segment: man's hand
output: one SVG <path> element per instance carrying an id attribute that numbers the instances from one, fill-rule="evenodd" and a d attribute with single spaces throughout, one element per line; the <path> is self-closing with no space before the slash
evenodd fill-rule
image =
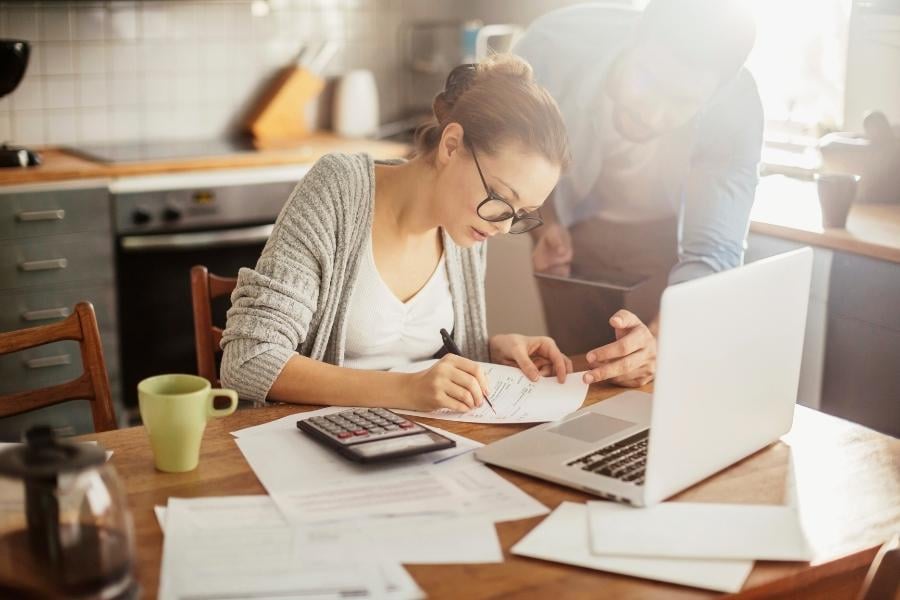
<path id="1" fill-rule="evenodd" d="M 536 239 L 532 257 L 535 272 L 544 272 L 562 275 L 569 275 L 573 254 L 571 237 L 566 227 L 557 223 L 546 223 L 536 234 Z"/>
<path id="2" fill-rule="evenodd" d="M 584 382 L 589 384 L 595 382 L 609 380 L 614 384 L 626 387 L 639 387 L 652 381 L 655 375 L 657 346 L 656 339 L 650 329 L 631 312 L 619 309 L 610 319 L 609 323 L 615 329 L 616 341 L 590 351 L 586 356 L 588 363 L 592 370 L 584 374 Z"/>
<path id="3" fill-rule="evenodd" d="M 526 336 L 515 334 L 499 334 L 491 337 L 489 341 L 490 356 L 492 361 L 498 364 L 517 366 L 532 381 L 537 381 L 543 376 L 555 375 L 560 383 L 564 383 L 567 375 L 573 371 L 573 366 L 571 360 L 561 352 L 552 338 L 541 336 Z"/>

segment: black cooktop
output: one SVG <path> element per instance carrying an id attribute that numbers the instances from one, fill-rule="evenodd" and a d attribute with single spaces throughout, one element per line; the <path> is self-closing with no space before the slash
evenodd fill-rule
<path id="1" fill-rule="evenodd" d="M 131 143 L 116 143 L 68 147 L 67 150 L 92 160 L 107 163 L 135 163 L 159 160 L 175 160 L 228 155 L 256 151 L 250 138 L 220 138 L 222 139 L 154 141 Z"/>

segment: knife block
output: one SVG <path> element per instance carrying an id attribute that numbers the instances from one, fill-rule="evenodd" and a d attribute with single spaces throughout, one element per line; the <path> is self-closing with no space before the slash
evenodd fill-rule
<path id="1" fill-rule="evenodd" d="M 308 136 L 312 132 L 305 115 L 305 108 L 309 102 L 318 96 L 324 87 L 324 80 L 305 69 L 291 66 L 284 69 L 275 80 L 248 121 L 248 127 L 257 142 L 270 142 L 287 141 Z"/>

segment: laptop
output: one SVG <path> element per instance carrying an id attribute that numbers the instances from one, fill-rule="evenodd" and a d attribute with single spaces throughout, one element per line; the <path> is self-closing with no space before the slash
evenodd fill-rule
<path id="1" fill-rule="evenodd" d="M 667 288 L 662 296 L 654 394 L 628 391 L 578 411 L 557 422 L 545 423 L 476 450 L 478 460 L 636 506 L 651 506 L 774 442 L 791 428 L 798 386 L 813 256 L 812 249 L 805 248 Z"/>

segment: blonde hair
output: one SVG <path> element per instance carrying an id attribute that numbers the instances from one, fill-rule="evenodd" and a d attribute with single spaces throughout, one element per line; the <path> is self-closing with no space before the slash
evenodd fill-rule
<path id="1" fill-rule="evenodd" d="M 452 70 L 446 81 L 444 90 L 435 97 L 433 103 L 433 118 L 418 129 L 415 138 L 415 155 L 430 156 L 436 151 L 447 124 L 457 123 L 463 127 L 466 147 L 493 155 L 500 145 L 512 142 L 520 144 L 524 149 L 538 153 L 548 160 L 565 168 L 569 161 L 569 155 L 566 129 L 558 106 L 550 94 L 535 81 L 531 66 L 523 60 L 510 54 L 498 54 L 477 64 L 460 65 Z"/>

